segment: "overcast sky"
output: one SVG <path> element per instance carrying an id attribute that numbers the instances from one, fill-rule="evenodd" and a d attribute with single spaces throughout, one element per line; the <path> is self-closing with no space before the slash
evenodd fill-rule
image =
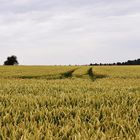
<path id="1" fill-rule="evenodd" d="M 25 65 L 30 65 L 65 64 L 83 64 L 106 62 L 112 62 L 125 61 L 129 59 L 135 59 L 140 58 L 140 0 L 0 0 L 0 65 L 5 61 L 7 56 L 13 55 L 17 56 L 20 64 Z"/>

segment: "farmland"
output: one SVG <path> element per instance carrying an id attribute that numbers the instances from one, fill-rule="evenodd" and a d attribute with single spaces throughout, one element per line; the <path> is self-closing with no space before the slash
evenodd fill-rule
<path id="1" fill-rule="evenodd" d="M 140 66 L 102 66 L 98 67 L 82 66 L 13 66 L 15 67 L 7 66 L 1 67 L 0 68 L 0 140 L 13 140 L 17 139 L 28 140 L 97 140 L 106 140 L 110 139 L 115 140 L 140 140 Z"/>

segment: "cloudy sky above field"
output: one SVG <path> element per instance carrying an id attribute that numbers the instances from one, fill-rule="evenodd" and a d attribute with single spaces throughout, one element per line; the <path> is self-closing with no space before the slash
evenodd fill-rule
<path id="1" fill-rule="evenodd" d="M 52 64 L 87 64 L 91 62 L 110 62 L 125 61 L 129 59 L 136 59 L 140 57 L 140 0 L 0 0 L 0 64 L 2 64 L 6 57 L 15 54 L 18 58 L 20 64 L 31 64 L 35 65 Z"/>

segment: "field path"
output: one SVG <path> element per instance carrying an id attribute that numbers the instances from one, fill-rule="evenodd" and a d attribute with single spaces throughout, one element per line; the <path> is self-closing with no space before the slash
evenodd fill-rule
<path id="1" fill-rule="evenodd" d="M 89 79 L 93 80 L 93 67 L 85 66 L 83 67 L 81 67 L 73 72 L 73 77 L 85 79 Z"/>
<path id="2" fill-rule="evenodd" d="M 89 76 L 92 81 L 94 81 L 94 77 L 93 68 L 94 67 L 89 68 L 88 73 Z"/>
<path id="3" fill-rule="evenodd" d="M 61 74 L 62 78 L 69 78 L 73 76 L 73 73 L 79 68 L 74 68 L 76 69 L 73 69 Z"/>

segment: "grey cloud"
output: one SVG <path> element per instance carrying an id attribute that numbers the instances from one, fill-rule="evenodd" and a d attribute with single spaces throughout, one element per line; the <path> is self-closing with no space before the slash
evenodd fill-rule
<path id="1" fill-rule="evenodd" d="M 71 63 L 74 64 L 79 63 L 81 64 L 86 63 L 90 63 L 93 59 L 98 62 L 103 61 L 117 61 L 121 58 L 122 61 L 129 58 L 139 57 L 138 53 L 140 50 L 139 43 L 140 45 L 139 37 L 140 39 L 140 12 L 139 8 L 140 2 L 137 0 L 120 0 L 116 1 L 108 0 L 66 0 L 68 1 L 61 0 L 23 0 L 21 1 L 17 0 L 9 1 L 11 0 L 1 1 L 0 10 L 0 50 L 2 59 L 0 62 L 2 63 L 6 56 L 12 54 L 19 56 L 20 62 L 23 64 L 67 64 Z M 41 62 L 43 58 L 44 62 Z M 30 61 L 27 60 L 30 58 Z"/>

